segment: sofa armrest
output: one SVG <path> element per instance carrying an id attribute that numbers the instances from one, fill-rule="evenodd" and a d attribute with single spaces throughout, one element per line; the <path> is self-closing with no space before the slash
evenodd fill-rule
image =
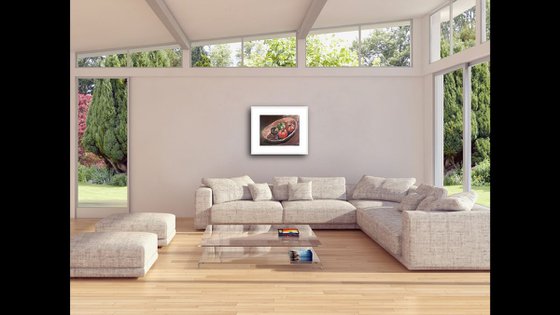
<path id="1" fill-rule="evenodd" d="M 212 189 L 206 186 L 202 186 L 197 188 L 195 195 L 195 212 L 194 225 L 196 229 L 205 229 L 208 224 L 210 224 L 210 210 L 212 206 Z"/>
<path id="2" fill-rule="evenodd" d="M 403 211 L 402 226 L 402 260 L 409 269 L 477 269 L 490 270 L 490 210 L 477 208 L 479 210 L 455 212 L 435 212 L 413 211 Z"/>

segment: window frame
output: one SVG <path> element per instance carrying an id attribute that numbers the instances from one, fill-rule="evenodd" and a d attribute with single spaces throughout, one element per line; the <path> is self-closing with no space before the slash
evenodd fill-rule
<path id="1" fill-rule="evenodd" d="M 434 112 L 433 116 L 434 120 L 434 132 L 433 136 L 434 146 L 433 150 L 434 154 L 433 165 L 434 185 L 438 187 L 444 187 L 444 165 L 443 157 L 444 135 L 444 120 L 443 95 L 444 91 L 443 80 L 444 75 L 459 69 L 463 69 L 463 138 L 463 191 L 471 191 L 472 187 L 472 169 L 471 165 L 472 157 L 471 137 L 472 139 L 471 128 L 472 109 L 471 98 L 471 86 L 472 82 L 471 69 L 472 67 L 485 62 L 490 62 L 490 56 L 477 59 L 472 61 L 459 64 L 433 74 L 434 94 Z"/>
<path id="2" fill-rule="evenodd" d="M 337 30 L 347 29 L 357 27 L 358 29 L 358 66 L 323 67 L 325 66 L 315 67 L 311 67 L 307 66 L 307 61 L 303 66 L 304 68 L 311 69 L 334 69 L 347 68 L 351 69 L 355 68 L 378 69 L 412 69 L 414 66 L 414 38 L 413 34 L 414 30 L 414 22 L 413 18 L 405 19 L 378 22 L 343 25 L 334 27 L 312 28 L 304 40 L 305 44 L 305 57 L 307 57 L 307 37 L 311 35 L 314 31 L 333 30 L 332 32 L 324 32 L 327 34 L 337 33 Z M 388 25 L 400 23 L 407 22 L 410 27 L 410 66 L 382 66 L 376 67 L 363 65 L 361 49 L 362 39 L 362 27 L 367 26 L 369 30 L 374 26 Z"/>
<path id="3" fill-rule="evenodd" d="M 298 62 L 298 41 L 296 31 L 291 31 L 289 32 L 284 32 L 250 35 L 239 37 L 234 37 L 222 38 L 210 40 L 206 40 L 191 42 L 191 48 L 189 51 L 189 60 L 190 68 L 197 69 L 209 69 L 207 68 L 220 69 L 244 68 L 253 69 L 294 69 L 299 67 Z M 274 67 L 268 66 L 258 67 L 246 66 L 244 63 L 245 56 L 244 51 L 245 42 L 278 38 L 289 38 L 294 37 L 296 42 L 295 51 L 295 66 L 291 67 Z M 240 60 L 241 64 L 240 66 L 220 67 L 195 67 L 192 63 L 192 57 L 191 53 L 193 48 L 222 44 L 231 44 L 234 43 L 241 43 L 241 49 Z"/>
<path id="4" fill-rule="evenodd" d="M 486 40 L 486 0 L 475 0 L 475 45 L 454 54 L 453 36 L 454 30 L 453 19 L 454 21 L 453 12 L 453 4 L 458 0 L 448 0 L 437 7 L 428 14 L 429 34 L 428 65 L 450 57 L 454 55 L 459 54 L 469 49 L 474 48 L 490 40 Z M 432 16 L 440 12 L 440 10 L 446 8 L 444 7 L 449 6 L 450 28 L 450 52 L 448 56 L 444 58 L 440 58 L 432 61 L 433 48 L 435 44 L 433 41 L 434 35 L 432 31 L 431 22 Z M 440 46 L 439 41 L 436 45 Z M 440 49 L 437 50 L 441 55 Z M 439 37 L 441 38 L 441 33 Z"/>
<path id="5" fill-rule="evenodd" d="M 87 52 L 76 52 L 75 61 L 75 68 L 79 69 L 90 68 L 94 69 L 105 68 L 142 68 L 165 69 L 173 69 L 180 68 L 184 67 L 184 61 L 185 55 L 191 55 L 184 52 L 186 51 L 176 44 L 168 44 L 164 45 L 151 46 L 139 47 L 134 47 L 122 49 L 110 50 L 95 51 Z M 146 52 L 161 50 L 165 49 L 179 49 L 181 53 L 182 62 L 180 66 L 174 67 L 132 67 L 131 53 Z M 127 65 L 123 67 L 103 67 L 99 66 L 93 67 L 81 67 L 77 64 L 81 58 L 92 57 L 98 57 L 105 56 L 114 55 L 117 54 L 125 54 L 127 59 Z"/>
<path id="6" fill-rule="evenodd" d="M 74 218 L 80 218 L 99 217 L 100 213 L 106 215 L 116 213 L 130 213 L 131 205 L 131 180 L 130 168 L 131 164 L 130 153 L 131 134 L 130 117 L 130 92 L 131 76 L 117 76 L 75 76 L 74 78 L 75 90 L 74 88 L 75 111 L 74 116 L 75 122 L 73 127 L 75 135 L 73 153 L 75 158 L 74 169 L 76 174 L 73 181 L 74 187 Z M 79 80 L 84 79 L 126 79 L 127 81 L 127 203 L 126 207 L 81 207 L 79 200 L 79 190 L 78 173 L 79 157 L 78 128 L 79 122 L 78 97 Z"/>

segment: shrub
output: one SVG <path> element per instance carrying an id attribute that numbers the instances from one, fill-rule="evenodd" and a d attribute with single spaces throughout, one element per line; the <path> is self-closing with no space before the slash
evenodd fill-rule
<path id="1" fill-rule="evenodd" d="M 486 159 L 476 165 L 472 170 L 472 185 L 475 186 L 479 186 L 490 185 L 490 159 Z"/>
<path id="2" fill-rule="evenodd" d="M 78 164 L 78 181 L 83 183 L 102 184 L 107 184 L 111 182 L 112 170 L 106 168 L 102 168 L 94 166 L 90 167 L 84 165 Z"/>
<path id="3" fill-rule="evenodd" d="M 121 173 L 120 174 L 116 174 L 113 176 L 112 177 L 110 181 L 110 185 L 119 186 L 124 187 L 122 186 L 127 186 L 127 174 Z"/>
<path id="4" fill-rule="evenodd" d="M 446 173 L 444 177 L 444 184 L 445 186 L 454 185 L 461 185 L 463 182 L 463 177 L 462 168 L 460 165 L 459 167 L 451 170 Z"/>

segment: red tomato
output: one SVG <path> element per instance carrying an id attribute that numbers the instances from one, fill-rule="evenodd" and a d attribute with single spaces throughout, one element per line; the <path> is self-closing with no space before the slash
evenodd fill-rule
<path id="1" fill-rule="evenodd" d="M 287 128 L 288 133 L 292 133 L 293 132 L 295 128 L 294 125 L 289 125 Z"/>
<path id="2" fill-rule="evenodd" d="M 282 130 L 278 132 L 278 137 L 281 139 L 283 139 L 287 137 L 288 135 L 288 131 L 285 129 Z"/>

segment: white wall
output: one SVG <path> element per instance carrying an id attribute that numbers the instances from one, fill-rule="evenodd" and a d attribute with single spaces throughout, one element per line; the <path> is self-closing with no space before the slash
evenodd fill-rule
<path id="1" fill-rule="evenodd" d="M 399 177 L 416 177 L 419 182 L 424 182 L 424 122 L 424 77 L 308 77 L 133 77 L 130 81 L 130 157 L 130 204 L 132 212 L 154 211 L 174 213 L 178 216 L 194 216 L 194 194 L 202 177 L 222 177 L 248 174 L 257 182 L 270 181 L 274 175 L 345 176 L 348 183 L 356 183 L 363 174 Z M 250 105 L 309 105 L 309 156 L 250 156 Z"/>

